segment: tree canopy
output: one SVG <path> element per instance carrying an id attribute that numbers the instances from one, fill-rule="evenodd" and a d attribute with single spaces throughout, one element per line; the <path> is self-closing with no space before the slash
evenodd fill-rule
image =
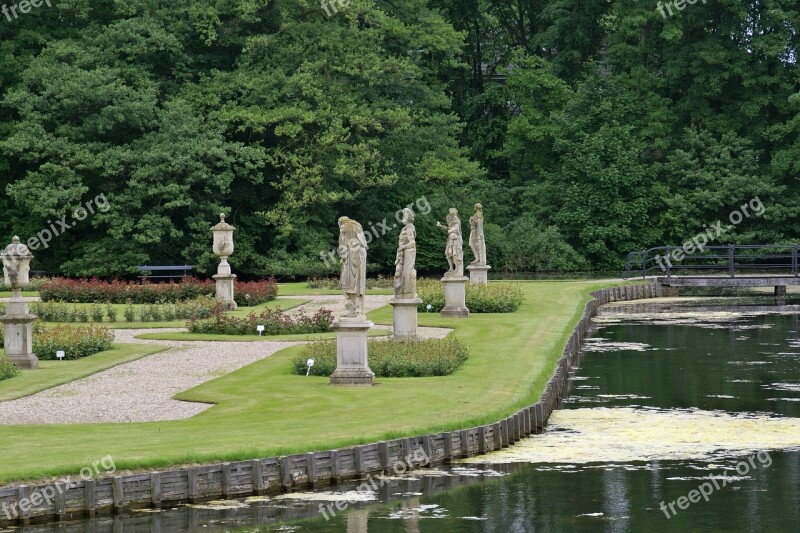
<path id="1" fill-rule="evenodd" d="M 28 239 L 64 219 L 73 223 L 34 252 L 39 269 L 72 275 L 126 275 L 138 264 L 192 264 L 211 272 L 210 229 L 222 211 L 237 228 L 237 251 L 231 262 L 238 272 L 254 275 L 321 275 L 337 269 L 321 258 L 336 245 L 336 218 L 345 214 L 374 229 L 369 256 L 371 271 L 392 271 L 398 230 L 395 212 L 414 203 L 419 244 L 418 271 L 444 269 L 444 239 L 434 225 L 455 205 L 466 223 L 475 202 L 484 204 L 490 264 L 501 271 L 620 269 L 628 251 L 663 244 L 679 244 L 756 196 L 767 211 L 725 235 L 727 242 L 766 243 L 796 240 L 800 206 L 800 74 L 797 68 L 800 3 L 796 0 L 720 0 L 695 4 L 664 18 L 652 1 L 504 0 L 352 0 L 328 17 L 320 2 L 305 0 L 58 0 L 0 23 L 0 234 Z M 73 221 L 75 210 L 102 194 L 109 207 Z"/>

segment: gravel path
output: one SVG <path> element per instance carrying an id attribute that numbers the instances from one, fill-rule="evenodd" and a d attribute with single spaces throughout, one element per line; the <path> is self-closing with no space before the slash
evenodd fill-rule
<path id="1" fill-rule="evenodd" d="M 298 342 L 211 342 L 144 340 L 134 338 L 142 333 L 173 331 L 181 329 L 127 329 L 115 331 L 117 343 L 155 344 L 169 346 L 169 350 L 109 369 L 83 379 L 49 389 L 28 397 L 0 403 L 0 425 L 35 424 L 60 424 L 161 421 L 187 419 L 208 409 L 213 405 L 173 400 L 176 394 L 261 360 Z M 332 309 L 336 315 L 344 311 L 344 296 L 307 296 L 311 302 L 291 311 L 314 312 L 322 307 Z M 419 328 L 420 338 L 444 338 L 451 330 L 443 328 Z M 392 296 L 367 296 L 365 304 L 368 311 L 387 305 Z M 388 326 L 375 326 L 382 329 L 392 329 Z"/>

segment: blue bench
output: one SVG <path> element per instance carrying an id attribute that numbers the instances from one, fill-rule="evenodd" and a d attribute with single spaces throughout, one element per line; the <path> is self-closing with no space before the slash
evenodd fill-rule
<path id="1" fill-rule="evenodd" d="M 159 273 L 174 272 L 173 274 L 150 275 L 144 274 L 138 278 L 144 280 L 149 279 L 162 279 L 181 278 L 189 276 L 194 267 L 193 265 L 158 266 L 142 265 L 135 267 L 141 272 Z M 176 272 L 182 272 L 179 274 Z"/>

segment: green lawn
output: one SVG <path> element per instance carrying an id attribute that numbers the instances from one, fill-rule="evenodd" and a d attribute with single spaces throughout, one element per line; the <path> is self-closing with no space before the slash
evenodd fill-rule
<path id="1" fill-rule="evenodd" d="M 297 296 L 320 295 L 343 295 L 342 291 L 338 289 L 318 289 L 310 288 L 307 282 L 293 282 L 289 283 L 278 283 L 278 292 L 279 296 Z M 389 295 L 393 294 L 393 289 L 368 289 L 365 294 L 372 295 Z"/>
<path id="2" fill-rule="evenodd" d="M 30 370 L 24 370 L 17 376 L 0 382 L 0 401 L 6 401 L 31 395 L 46 389 L 77 380 L 112 367 L 138 359 L 164 350 L 166 348 L 154 345 L 132 344 L 115 344 L 111 349 L 79 360 L 61 361 L 40 361 L 40 368 L 34 371 Z M 4 350 L 0 350 L 1 356 Z"/>
<path id="3" fill-rule="evenodd" d="M 606 280 L 575 282 L 523 282 L 526 302 L 517 313 L 502 315 L 474 315 L 468 319 L 447 319 L 431 314 L 420 313 L 420 325 L 453 327 L 456 335 L 470 347 L 470 359 L 452 376 L 431 378 L 379 379 L 378 386 L 366 389 L 330 387 L 327 378 L 292 375 L 289 361 L 302 347 L 292 347 L 259 362 L 180 394 L 179 399 L 218 404 L 205 412 L 186 421 L 156 423 L 28 426 L 5 426 L 0 433 L 0 480 L 7 481 L 78 472 L 82 466 L 111 453 L 119 468 L 161 467 L 172 464 L 253 458 L 324 449 L 471 426 L 497 420 L 538 400 L 570 333 L 580 317 L 591 290 L 610 284 Z M 389 322 L 392 311 L 387 307 L 370 314 L 372 321 Z"/>
<path id="4" fill-rule="evenodd" d="M 150 340 L 191 341 L 232 342 L 284 341 L 313 341 L 331 339 L 335 338 L 335 332 L 325 333 L 304 334 L 294 335 L 277 335 L 269 336 L 247 335 L 194 334 L 186 332 L 161 332 L 157 333 L 148 333 L 137 335 L 136 338 Z M 373 329 L 368 332 L 369 337 L 389 336 L 391 332 L 387 330 Z"/>

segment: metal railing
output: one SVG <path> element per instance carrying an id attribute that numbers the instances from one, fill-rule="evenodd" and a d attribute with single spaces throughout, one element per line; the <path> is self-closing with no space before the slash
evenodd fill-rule
<path id="1" fill-rule="evenodd" d="M 775 275 L 798 276 L 798 244 L 777 244 L 775 245 L 728 245 L 706 246 L 701 250 L 674 246 L 661 246 L 642 251 L 631 252 L 627 257 L 625 268 L 622 277 L 626 279 L 636 276 L 653 276 L 692 275 L 699 276 L 708 275 L 718 272 L 733 278 L 739 275 Z"/>

